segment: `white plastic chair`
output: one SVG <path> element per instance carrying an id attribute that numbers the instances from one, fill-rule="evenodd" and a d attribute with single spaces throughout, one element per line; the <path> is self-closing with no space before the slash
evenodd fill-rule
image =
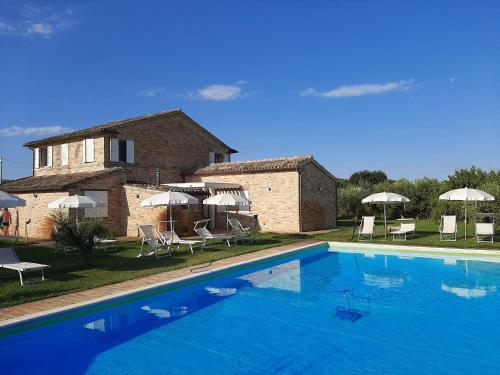
<path id="1" fill-rule="evenodd" d="M 390 232 L 393 236 L 393 241 L 395 241 L 396 236 L 399 236 L 399 239 L 403 240 L 407 240 L 407 236 L 410 235 L 415 234 L 416 224 L 414 223 L 401 223 L 400 228 L 396 231 Z"/>
<path id="2" fill-rule="evenodd" d="M 375 216 L 363 216 L 361 220 L 360 226 L 358 232 L 358 239 L 359 241 L 366 240 L 372 240 L 375 233 Z"/>

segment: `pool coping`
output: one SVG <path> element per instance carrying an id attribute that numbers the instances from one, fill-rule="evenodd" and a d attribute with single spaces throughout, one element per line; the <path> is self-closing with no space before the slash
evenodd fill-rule
<path id="1" fill-rule="evenodd" d="M 199 267 L 203 267 L 203 264 L 196 265 L 181 269 L 164 272 L 164 276 L 168 276 L 169 273 L 173 274 L 177 272 L 190 270 L 190 274 L 161 281 L 133 288 L 99 297 L 88 299 L 81 302 L 74 303 L 34 313 L 22 315 L 17 317 L 0 320 L 0 329 L 4 329 L 24 323 L 43 318 L 47 318 L 59 314 L 88 307 L 94 305 L 161 287 L 204 276 L 248 264 L 317 247 L 328 245 L 328 241 L 315 241 L 310 243 L 303 241 L 298 243 L 264 249 L 251 253 L 242 254 L 232 257 L 220 259 L 212 263 L 227 261 L 242 256 L 257 255 L 261 252 L 267 252 L 271 251 L 271 254 L 262 255 L 239 261 L 213 268 L 209 265 L 206 271 L 201 271 L 193 273 L 191 270 Z M 50 298 L 62 298 L 79 293 L 92 290 L 91 289 L 62 295 Z M 22 304 L 4 308 L 4 309 L 17 308 L 22 310 L 22 306 L 27 304 Z M 102 286 L 98 288 L 113 287 L 120 283 Z M 141 280 L 149 277 L 145 277 L 132 280 Z M 159 274 L 149 276 L 159 276 Z M 32 301 L 39 302 L 44 300 Z"/>
<path id="2" fill-rule="evenodd" d="M 443 247 L 421 246 L 373 243 L 367 242 L 350 242 L 328 241 L 329 246 L 335 248 L 341 247 L 349 249 L 350 248 L 357 248 L 387 251 L 419 253 L 426 254 L 436 254 L 461 256 L 468 256 L 472 255 L 482 257 L 500 257 L 500 250 L 494 250 L 471 248 L 459 248 Z"/>

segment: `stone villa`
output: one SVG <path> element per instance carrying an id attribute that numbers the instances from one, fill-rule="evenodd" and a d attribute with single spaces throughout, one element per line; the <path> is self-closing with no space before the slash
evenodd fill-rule
<path id="1" fill-rule="evenodd" d="M 109 123 L 52 137 L 26 143 L 33 153 L 33 176 L 16 180 L 2 185 L 0 189 L 17 195 L 27 201 L 26 206 L 17 210 L 20 234 L 24 235 L 25 221 L 32 220 L 27 226 L 29 237 L 50 238 L 53 225 L 47 203 L 62 197 L 77 193 L 97 198 L 106 203 L 106 207 L 81 210 L 79 215 L 103 217 L 118 235 L 137 236 L 137 224 L 153 224 L 161 227 L 167 219 L 167 208 L 140 208 L 140 202 L 153 194 L 168 190 L 182 191 L 202 199 L 222 191 L 229 191 L 244 195 L 251 201 L 251 205 L 233 213 L 248 224 L 255 224 L 263 231 L 291 232 L 310 231 L 336 227 L 336 204 L 337 182 L 335 177 L 310 156 L 291 157 L 237 162 L 231 162 L 231 155 L 237 152 L 208 131 L 179 109 Z M 173 213 L 179 235 L 192 233 L 194 221 L 203 218 L 213 218 L 212 225 L 225 226 L 225 215 L 216 208 L 199 205 L 195 207 L 175 207 Z"/>

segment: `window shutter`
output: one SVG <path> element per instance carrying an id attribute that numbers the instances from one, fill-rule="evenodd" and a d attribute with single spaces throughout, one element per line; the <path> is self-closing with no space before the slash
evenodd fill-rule
<path id="1" fill-rule="evenodd" d="M 126 143 L 126 162 L 130 164 L 134 163 L 134 141 L 132 140 L 127 140 Z"/>
<path id="2" fill-rule="evenodd" d="M 53 165 L 53 146 L 48 146 L 47 149 L 47 166 L 50 167 Z"/>
<path id="3" fill-rule="evenodd" d="M 113 162 L 118 162 L 119 160 L 119 140 L 115 138 L 111 138 L 110 141 L 110 161 Z"/>
<path id="4" fill-rule="evenodd" d="M 95 161 L 94 156 L 94 139 L 92 138 L 88 139 L 87 138 L 84 142 L 84 162 L 93 162 Z"/>
<path id="5" fill-rule="evenodd" d="M 225 155 L 224 153 L 224 162 L 230 162 L 230 154 L 226 153 Z"/>
<path id="6" fill-rule="evenodd" d="M 86 161 L 86 140 L 83 140 L 82 143 L 82 149 L 83 163 L 87 162 Z"/>
<path id="7" fill-rule="evenodd" d="M 61 147 L 61 165 L 65 166 L 69 164 L 69 145 L 67 144 L 62 144 Z"/>
<path id="8" fill-rule="evenodd" d="M 209 162 L 210 164 L 215 163 L 215 153 L 213 152 L 209 152 Z"/>
<path id="9" fill-rule="evenodd" d="M 35 148 L 34 151 L 34 168 L 37 169 L 39 168 L 39 148 Z"/>

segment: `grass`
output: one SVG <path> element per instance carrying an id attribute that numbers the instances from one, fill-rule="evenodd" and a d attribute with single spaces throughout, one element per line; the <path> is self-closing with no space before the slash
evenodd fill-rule
<path id="1" fill-rule="evenodd" d="M 50 269 L 46 271 L 47 280 L 43 283 L 29 284 L 21 287 L 17 274 L 13 271 L 2 271 L 2 275 L 7 274 L 13 278 L 0 279 L 0 307 L 5 307 L 78 291 L 89 289 L 159 273 L 206 263 L 216 260 L 256 251 L 272 247 L 298 242 L 309 237 L 301 234 L 291 234 L 259 233 L 256 237 L 254 243 L 244 244 L 228 247 L 221 243 L 216 243 L 206 246 L 204 251 L 191 254 L 187 247 L 174 252 L 172 256 L 159 258 L 151 257 L 136 258 L 140 248 L 140 241 L 131 241 L 121 242 L 116 252 L 106 253 L 101 250 L 95 250 L 92 267 L 84 265 L 81 255 L 71 255 L 55 254 L 53 246 L 24 246 L 20 244 L 16 244 L 16 251 L 21 259 L 33 262 L 52 265 Z M 26 277 L 39 276 L 40 272 L 28 273 Z M 1 246 L 7 246 L 4 242 Z"/>
<path id="2" fill-rule="evenodd" d="M 95 252 L 93 266 L 85 266 L 80 255 L 67 256 L 60 254 L 55 254 L 52 246 L 25 246 L 18 244 L 15 249 L 22 260 L 52 265 L 46 273 L 48 281 L 21 287 L 16 273 L 12 271 L 2 271 L 2 274 L 8 273 L 12 278 L 0 279 L 0 307 L 4 307 L 111 284 L 158 273 L 207 263 L 216 260 L 256 251 L 271 247 L 293 243 L 306 239 L 313 239 L 326 241 L 357 242 L 352 237 L 354 222 L 346 220 L 340 220 L 338 229 L 314 235 L 294 234 L 259 233 L 254 243 L 228 247 L 223 244 L 212 244 L 206 247 L 204 252 L 198 252 L 192 255 L 187 248 L 182 248 L 172 256 L 158 259 L 153 257 L 136 258 L 140 247 L 140 242 L 136 241 L 121 242 L 116 253 L 104 253 L 101 249 Z M 440 242 L 436 222 L 429 220 L 417 222 L 417 233 L 406 241 L 392 241 L 392 237 L 384 238 L 383 222 L 377 222 L 376 235 L 372 242 L 377 243 L 464 248 L 500 249 L 500 236 L 495 237 L 495 243 L 477 243 L 473 233 L 473 225 L 468 226 L 468 233 L 472 236 L 467 240 L 463 240 L 463 225 L 459 226 L 459 240 L 455 242 Z"/>
<path id="3" fill-rule="evenodd" d="M 419 220 L 416 226 L 416 235 L 408 237 L 407 241 L 399 240 L 393 241 L 391 236 L 388 235 L 386 240 L 384 237 L 384 225 L 383 221 L 377 221 L 376 226 L 376 235 L 371 242 L 386 244 L 394 244 L 441 247 L 462 248 L 496 249 L 500 250 L 500 236 L 496 235 L 494 243 L 477 243 L 474 233 L 474 225 L 471 224 L 467 226 L 468 239 L 464 241 L 464 228 L 463 223 L 459 223 L 458 240 L 454 242 L 440 241 L 438 228 L 438 224 L 432 220 Z M 316 240 L 347 242 L 357 242 L 357 236 L 352 237 L 354 225 L 354 221 L 344 220 L 339 220 L 339 229 L 325 233 L 313 235 Z M 388 225 L 398 225 L 396 221 L 388 221 Z"/>

